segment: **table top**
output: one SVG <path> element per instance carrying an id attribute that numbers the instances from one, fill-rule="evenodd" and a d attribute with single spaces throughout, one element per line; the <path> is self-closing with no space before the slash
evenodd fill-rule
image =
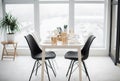
<path id="1" fill-rule="evenodd" d="M 17 42 L 14 42 L 2 41 L 1 44 L 17 44 Z"/>
<path id="2" fill-rule="evenodd" d="M 83 42 L 75 41 L 72 42 L 70 41 L 69 40 L 67 44 L 62 44 L 62 42 L 60 41 L 57 42 L 57 44 L 52 44 L 51 41 L 42 41 L 40 44 L 40 46 L 44 47 L 55 48 L 71 48 L 83 46 L 85 44 Z"/>

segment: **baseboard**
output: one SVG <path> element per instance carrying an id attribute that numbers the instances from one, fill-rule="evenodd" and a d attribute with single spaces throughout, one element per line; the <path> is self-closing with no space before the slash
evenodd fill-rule
<path id="1" fill-rule="evenodd" d="M 108 56 L 108 54 L 106 50 L 104 49 L 91 49 L 89 53 L 90 56 Z M 17 50 L 17 54 L 20 56 L 29 56 L 31 54 L 29 48 L 18 48 Z M 64 56 L 66 52 L 72 50 L 70 49 L 58 49 L 60 50 L 56 49 L 48 49 L 45 51 L 53 51 L 57 54 L 56 55 L 60 56 Z M 74 51 L 76 51 L 76 49 L 71 49 Z M 10 48 L 9 50 L 11 50 Z"/>

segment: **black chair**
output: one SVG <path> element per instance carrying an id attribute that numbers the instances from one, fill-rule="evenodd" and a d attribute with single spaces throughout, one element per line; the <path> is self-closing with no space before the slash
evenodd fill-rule
<path id="1" fill-rule="evenodd" d="M 90 78 L 84 61 L 85 60 L 88 58 L 89 54 L 89 50 L 93 40 L 95 39 L 95 36 L 93 35 L 91 35 L 86 42 L 84 46 L 81 51 L 82 58 L 81 59 L 82 62 L 85 70 L 85 72 L 88 77 L 89 81 L 90 81 Z M 67 59 L 71 60 L 71 63 L 70 64 L 67 72 L 66 75 L 67 76 L 69 72 L 70 70 L 70 72 L 69 76 L 68 81 L 70 81 L 71 76 L 74 64 L 76 63 L 74 62 L 78 62 L 78 52 L 76 51 L 69 51 L 65 54 L 64 58 L 65 56 L 65 59 Z"/>
<path id="2" fill-rule="evenodd" d="M 29 35 L 25 36 L 26 41 L 27 40 L 28 46 L 29 46 L 31 53 L 31 56 L 32 58 L 35 59 L 35 62 L 30 76 L 29 81 L 31 80 L 32 74 L 33 74 L 34 70 L 36 70 L 36 75 L 37 75 L 37 71 L 38 71 L 38 69 L 41 65 L 39 61 L 42 60 L 42 51 L 38 45 L 33 37 L 30 33 Z M 46 66 L 46 72 L 47 72 L 48 78 L 49 80 L 50 81 L 50 76 L 49 77 L 48 66 L 51 68 L 56 78 L 56 74 L 54 70 L 53 67 L 49 59 L 54 59 L 56 57 L 56 54 L 53 51 L 48 51 L 48 52 L 47 51 L 45 56 L 45 66 Z M 47 63 L 47 61 L 49 62 Z M 35 69 L 36 66 L 36 69 Z M 48 65 L 49 64 L 49 65 Z"/>

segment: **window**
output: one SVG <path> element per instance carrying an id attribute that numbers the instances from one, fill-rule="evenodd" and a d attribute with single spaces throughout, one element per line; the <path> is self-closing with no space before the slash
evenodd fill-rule
<path id="1" fill-rule="evenodd" d="M 73 3 L 68 4 L 70 0 L 34 0 L 34 3 L 31 2 L 31 1 L 27 3 L 28 2 L 21 1 L 21 3 L 18 1 L 10 3 L 10 1 L 8 1 L 5 3 L 6 11 L 11 13 L 16 17 L 17 17 L 21 25 L 21 27 L 20 25 L 21 30 L 18 34 L 17 32 L 16 40 L 19 42 L 19 46 L 25 46 L 27 45 L 24 36 L 25 35 L 34 31 L 34 30 L 41 29 L 37 31 L 40 35 L 41 39 L 44 40 L 49 35 L 50 31 L 54 31 L 57 27 L 59 27 L 63 28 L 64 25 L 69 25 L 67 26 L 73 27 L 75 34 L 79 34 L 79 36 L 85 40 L 87 39 L 88 35 L 93 34 L 97 37 L 92 45 L 93 48 L 106 48 L 106 36 L 107 36 L 106 32 L 109 32 L 105 29 L 107 29 L 105 26 L 106 22 L 105 21 L 105 0 L 73 0 Z M 38 17 L 39 16 L 38 18 L 36 17 L 36 13 Z M 34 20 L 35 20 L 35 24 L 34 24 Z M 39 29 L 38 27 L 39 25 Z M 22 4 L 23 3 L 25 4 Z M 72 12 L 74 13 L 71 13 Z M 35 18 L 34 17 L 35 15 Z M 72 18 L 69 18 L 70 17 Z M 35 28 L 34 26 L 35 25 Z"/>
<path id="2" fill-rule="evenodd" d="M 16 36 L 15 40 L 19 42 L 18 45 L 19 46 L 26 46 L 27 45 L 26 41 L 24 37 L 25 35 L 34 31 L 34 11 L 33 7 L 34 9 L 33 4 L 6 4 L 6 12 L 10 13 L 11 14 L 17 18 L 19 22 L 20 26 L 20 32 L 16 33 L 16 34 L 15 38 Z"/>
<path id="3" fill-rule="evenodd" d="M 82 4 L 78 3 L 76 3 L 75 6 L 75 33 L 79 34 L 82 38 L 85 38 L 82 40 L 86 40 L 90 34 L 92 34 L 96 36 L 96 38 L 92 46 L 95 47 L 101 48 L 105 48 L 105 36 L 106 32 L 105 34 L 106 30 L 105 32 L 104 22 L 105 18 L 104 17 L 104 3 L 102 4 L 83 3 Z"/>
<path id="4" fill-rule="evenodd" d="M 68 22 L 69 10 L 69 5 L 67 4 L 40 4 L 40 13 L 39 11 L 40 15 L 40 34 L 42 39 L 46 39 L 44 38 L 47 37 L 47 36 L 49 32 L 49 31 L 53 31 L 58 27 L 64 28 L 62 27 L 67 24 L 68 26 Z"/>

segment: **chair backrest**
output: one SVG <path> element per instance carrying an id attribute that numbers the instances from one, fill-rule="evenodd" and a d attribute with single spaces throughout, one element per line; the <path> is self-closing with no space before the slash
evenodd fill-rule
<path id="1" fill-rule="evenodd" d="M 90 35 L 85 44 L 81 51 L 83 57 L 82 60 L 84 60 L 88 58 L 89 54 L 89 50 L 92 43 L 95 38 L 95 36 L 94 35 Z"/>
<path id="2" fill-rule="evenodd" d="M 26 36 L 25 37 L 26 41 L 27 40 L 28 45 L 30 49 L 32 58 L 36 57 L 34 56 L 36 55 L 42 52 L 42 51 L 39 47 L 35 40 L 31 34 L 30 34 Z"/>

